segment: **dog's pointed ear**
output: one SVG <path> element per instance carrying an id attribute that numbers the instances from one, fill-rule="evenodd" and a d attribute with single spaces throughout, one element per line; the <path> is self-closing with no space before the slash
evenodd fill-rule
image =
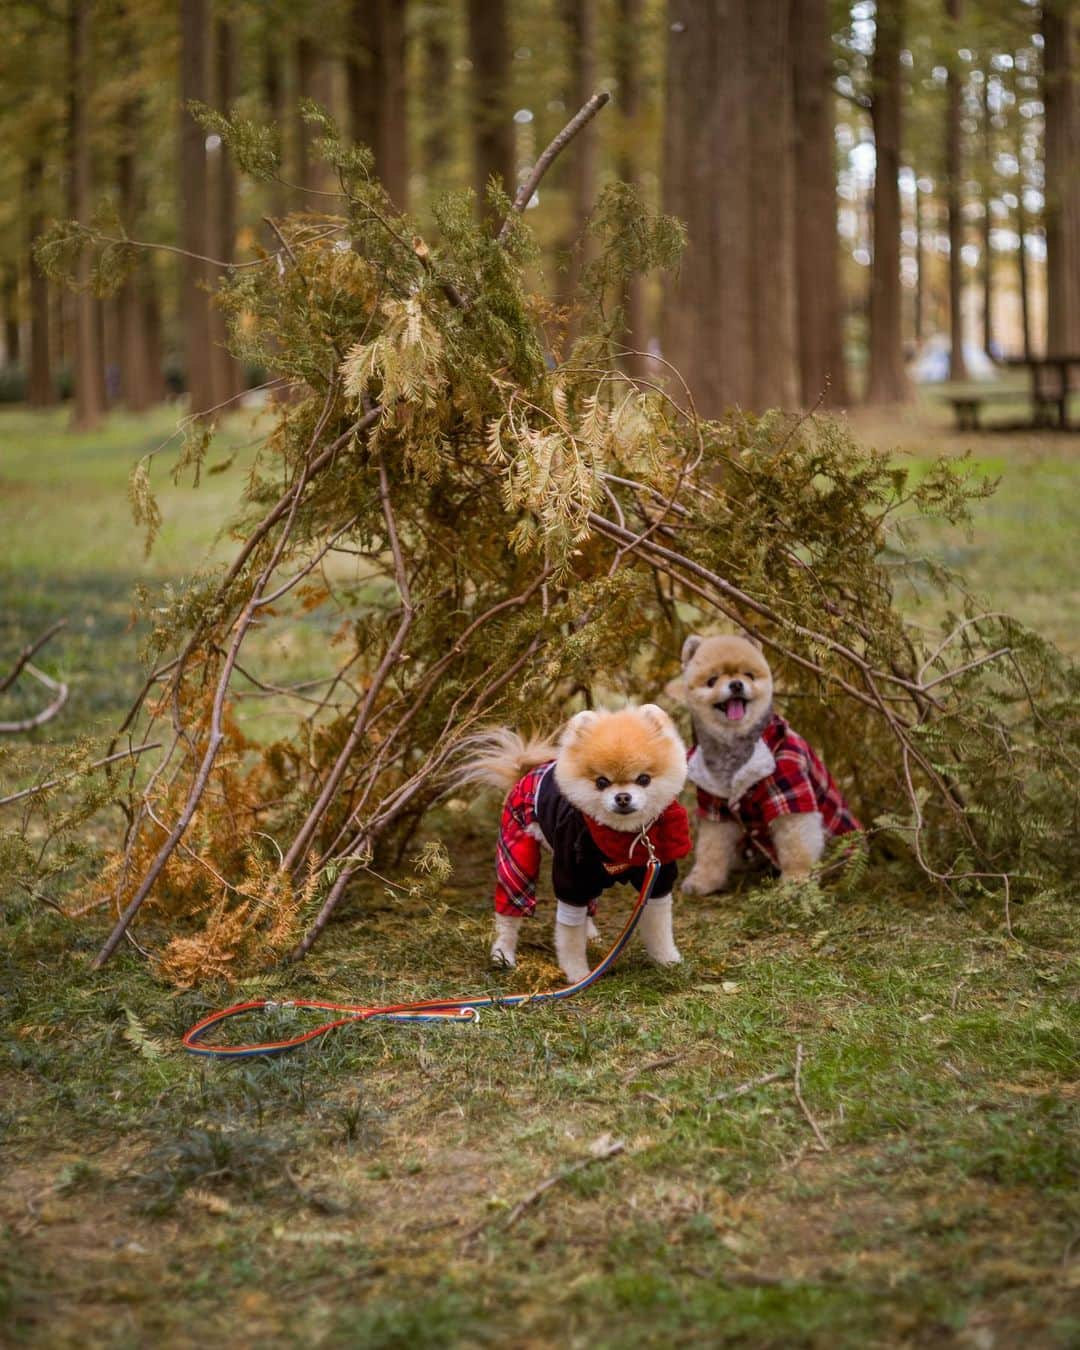
<path id="1" fill-rule="evenodd" d="M 681 653 L 681 661 L 684 667 L 688 664 L 697 650 L 703 640 L 701 636 L 697 635 L 690 635 L 685 639 Z"/>
<path id="2" fill-rule="evenodd" d="M 561 744 L 570 744 L 599 719 L 601 714 L 593 710 L 583 710 L 574 715 L 568 722 L 559 738 Z"/>
<path id="3" fill-rule="evenodd" d="M 667 731 L 672 725 L 671 720 L 667 713 L 657 704 L 647 704 L 641 706 L 638 711 L 646 722 L 655 729 L 659 731 Z"/>

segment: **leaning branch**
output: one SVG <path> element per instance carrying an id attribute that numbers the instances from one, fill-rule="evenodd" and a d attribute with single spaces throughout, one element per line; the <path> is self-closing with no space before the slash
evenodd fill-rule
<path id="1" fill-rule="evenodd" d="M 497 237 L 500 244 L 504 243 L 510 229 L 513 216 L 523 214 L 539 183 L 556 157 L 566 146 L 610 100 L 610 94 L 604 90 L 594 94 L 567 125 L 555 137 L 537 160 L 529 177 L 519 189 Z"/>
<path id="2" fill-rule="evenodd" d="M 23 669 L 32 659 L 35 654 L 59 631 L 68 624 L 65 618 L 57 621 L 38 638 L 24 647 L 11 670 L 0 682 L 0 693 L 4 692 L 11 687 Z"/>

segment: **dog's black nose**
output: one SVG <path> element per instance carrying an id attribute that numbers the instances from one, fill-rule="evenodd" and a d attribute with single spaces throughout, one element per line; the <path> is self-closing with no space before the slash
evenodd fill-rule
<path id="1" fill-rule="evenodd" d="M 615 794 L 614 801 L 616 807 L 621 808 L 626 808 L 632 805 L 632 798 L 630 793 L 626 792 L 619 792 Z"/>
<path id="2" fill-rule="evenodd" d="M 744 684 L 741 680 L 735 679 L 729 682 L 729 690 L 732 695 L 743 695 L 745 688 Z"/>

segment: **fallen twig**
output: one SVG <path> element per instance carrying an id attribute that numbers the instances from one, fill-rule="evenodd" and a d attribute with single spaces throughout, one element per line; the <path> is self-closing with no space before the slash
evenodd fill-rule
<path id="1" fill-rule="evenodd" d="M 716 1102 L 721 1102 L 739 1097 L 746 1094 L 759 1087 L 788 1078 L 792 1075 L 792 1069 L 786 1067 L 780 1070 L 762 1075 L 742 1083 L 734 1088 L 726 1090 L 714 1096 L 712 1100 Z"/>
<path id="2" fill-rule="evenodd" d="M 803 1052 L 802 1043 L 797 1043 L 794 1070 L 794 1092 L 797 1102 L 813 1132 L 821 1149 L 829 1152 L 830 1146 L 806 1104 L 801 1092 L 801 1070 L 803 1058 Z"/>

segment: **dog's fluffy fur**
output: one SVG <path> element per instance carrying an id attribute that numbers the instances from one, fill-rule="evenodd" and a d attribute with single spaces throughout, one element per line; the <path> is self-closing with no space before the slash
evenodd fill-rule
<path id="1" fill-rule="evenodd" d="M 682 650 L 683 673 L 681 690 L 690 710 L 697 745 L 710 781 L 704 785 L 717 797 L 738 797 L 741 780 L 752 779 L 761 733 L 772 717 L 774 686 L 770 667 L 758 645 L 743 636 L 687 637 Z M 737 822 L 700 819 L 693 868 L 681 886 L 687 893 L 708 894 L 725 888 L 736 860 L 743 829 Z M 770 832 L 783 878 L 804 880 L 823 854 L 826 840 L 821 813 L 783 815 L 772 822 Z"/>
<path id="2" fill-rule="evenodd" d="M 470 739 L 466 746 L 468 758 L 456 776 L 457 784 L 484 783 L 508 791 L 526 772 L 553 760 L 556 783 L 563 794 L 580 811 L 612 829 L 633 834 L 652 823 L 678 795 L 686 781 L 686 751 L 670 716 L 655 704 L 613 712 L 583 711 L 573 717 L 555 742 L 540 738 L 524 739 L 509 728 L 495 728 Z M 586 953 L 586 940 L 599 936 L 590 918 L 560 903 L 555 926 L 556 953 L 561 967 L 571 983 L 584 978 L 589 969 Z M 674 964 L 682 960 L 673 940 L 671 895 L 651 899 L 638 925 L 647 953 L 660 964 Z M 490 953 L 497 963 L 513 967 L 522 918 L 496 913 L 496 937 Z"/>

